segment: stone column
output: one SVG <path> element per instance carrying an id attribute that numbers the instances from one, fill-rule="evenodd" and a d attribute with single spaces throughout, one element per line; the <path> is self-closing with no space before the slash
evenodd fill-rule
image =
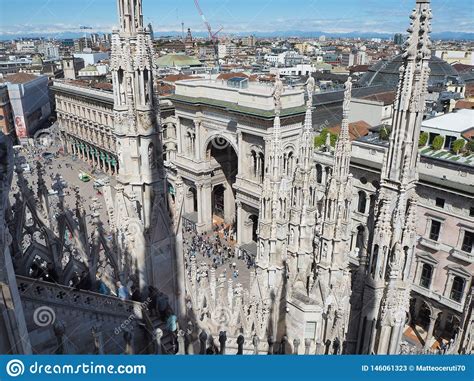
<path id="1" fill-rule="evenodd" d="M 203 150 L 201 139 L 202 138 L 201 127 L 202 122 L 198 121 L 194 121 L 195 127 L 195 137 L 196 135 L 195 142 L 195 158 L 198 162 L 202 160 L 202 148 Z"/>
<path id="2" fill-rule="evenodd" d="M 243 216 L 242 203 L 239 201 L 236 202 L 237 212 L 237 245 L 239 246 L 245 243 L 242 241 L 243 237 L 243 231 L 244 227 L 243 222 Z"/>
<path id="3" fill-rule="evenodd" d="M 231 224 L 233 221 L 235 217 L 235 200 L 232 188 L 230 183 L 225 184 L 224 197 L 224 219 L 227 224 Z"/>
<path id="4" fill-rule="evenodd" d="M 433 312 L 430 317 L 430 321 L 429 325 L 425 339 L 424 349 L 429 349 L 430 347 L 429 343 L 431 342 L 431 339 L 433 335 L 435 324 L 437 320 L 440 310 L 433 308 Z"/>
<path id="5" fill-rule="evenodd" d="M 178 154 L 180 154 L 184 152 L 183 145 L 183 133 L 181 125 L 180 117 L 177 117 L 176 130 L 177 144 L 177 148 Z"/>
<path id="6" fill-rule="evenodd" d="M 203 183 L 197 184 L 198 210 L 198 232 L 204 232 L 212 230 L 212 189 L 210 179 Z"/>
<path id="7" fill-rule="evenodd" d="M 305 355 L 309 355 L 311 345 L 312 341 L 311 339 L 305 339 Z"/>
<path id="8" fill-rule="evenodd" d="M 244 152 L 244 143 L 242 137 L 242 132 L 238 131 L 236 135 L 237 135 L 238 156 L 238 166 L 237 171 L 238 175 L 241 175 L 243 171 L 244 165 L 243 161 L 245 153 Z"/>

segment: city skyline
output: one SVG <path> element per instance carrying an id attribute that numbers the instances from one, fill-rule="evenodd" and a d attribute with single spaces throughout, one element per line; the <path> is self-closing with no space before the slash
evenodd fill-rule
<path id="1" fill-rule="evenodd" d="M 289 4 L 285 0 L 253 1 L 245 0 L 237 2 L 212 0 L 202 0 L 200 4 L 208 20 L 216 31 L 223 27 L 222 34 L 234 34 L 257 33 L 264 35 L 280 34 L 300 35 L 306 33 L 310 36 L 314 33 L 341 34 L 357 32 L 361 34 L 383 34 L 404 33 L 406 29 L 406 9 L 411 5 L 408 0 L 397 1 L 391 0 L 383 2 L 339 0 L 329 3 L 323 3 L 316 0 L 296 0 Z M 84 25 L 92 28 L 90 32 L 111 32 L 112 28 L 118 23 L 115 15 L 116 7 L 116 0 L 89 0 L 85 2 L 67 2 L 63 0 L 45 0 L 40 2 L 31 0 L 22 0 L 12 3 L 1 0 L 0 37 L 38 36 L 61 37 L 70 34 L 81 34 L 80 26 Z M 145 24 L 152 23 L 154 30 L 157 34 L 181 33 L 181 23 L 198 35 L 206 33 L 203 23 L 192 1 L 164 1 L 144 2 Z M 466 0 L 433 1 L 433 13 L 435 17 L 433 24 L 433 33 L 455 32 L 465 34 L 472 34 L 474 30 L 472 19 L 473 7 L 470 1 Z M 390 13 L 390 20 L 383 19 Z M 467 12 L 459 12 L 459 9 L 467 9 Z M 30 10 L 25 17 L 25 8 Z M 451 22 L 455 18 L 457 22 Z"/>

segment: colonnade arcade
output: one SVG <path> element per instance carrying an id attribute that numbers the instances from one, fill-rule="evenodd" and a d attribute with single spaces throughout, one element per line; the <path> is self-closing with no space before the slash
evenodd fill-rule
<path id="1" fill-rule="evenodd" d="M 422 343 L 425 349 L 429 349 L 436 341 L 441 342 L 441 340 L 448 342 L 451 340 L 456 341 L 460 332 L 461 318 L 459 314 L 448 308 L 432 301 L 420 295 L 414 293 L 410 302 L 410 312 L 409 316 L 410 320 L 408 324 L 413 328 L 418 340 Z"/>
<path id="2" fill-rule="evenodd" d="M 113 154 L 102 149 L 96 147 L 80 139 L 70 136 L 66 136 L 65 143 L 67 150 L 74 155 L 87 162 L 94 167 L 112 175 L 117 173 L 119 168 L 117 157 Z"/>

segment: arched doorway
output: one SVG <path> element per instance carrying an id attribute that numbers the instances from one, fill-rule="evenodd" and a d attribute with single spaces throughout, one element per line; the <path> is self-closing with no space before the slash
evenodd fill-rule
<path id="1" fill-rule="evenodd" d="M 256 242 L 258 241 L 258 237 L 257 233 L 258 229 L 258 216 L 256 215 L 251 215 L 250 214 L 249 219 L 252 223 L 252 241 Z"/>
<path id="2" fill-rule="evenodd" d="M 427 304 L 426 302 L 423 302 L 419 311 L 417 318 L 417 322 L 424 330 L 428 330 L 430 324 L 431 310 Z"/>
<path id="3" fill-rule="evenodd" d="M 224 220 L 225 224 L 233 224 L 236 219 L 235 192 L 233 188 L 238 170 L 238 160 L 236 151 L 227 139 L 220 136 L 216 136 L 207 144 L 206 151 L 206 156 L 209 160 L 212 170 L 211 176 L 213 185 L 212 196 L 212 215 Z"/>

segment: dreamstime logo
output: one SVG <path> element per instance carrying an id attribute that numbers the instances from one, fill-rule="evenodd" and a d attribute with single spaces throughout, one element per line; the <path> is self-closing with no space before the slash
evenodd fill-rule
<path id="1" fill-rule="evenodd" d="M 56 316 L 54 310 L 49 307 L 45 306 L 41 306 L 34 311 L 33 318 L 35 324 L 40 327 L 45 327 L 50 325 L 54 323 L 56 319 Z"/>
<path id="2" fill-rule="evenodd" d="M 8 362 L 6 366 L 6 373 L 11 377 L 17 377 L 23 375 L 25 370 L 25 367 L 22 361 L 15 359 L 13 359 Z"/>
<path id="3" fill-rule="evenodd" d="M 218 136 L 212 140 L 212 145 L 217 149 L 222 150 L 227 148 L 230 144 L 225 138 L 221 136 Z"/>
<path id="4" fill-rule="evenodd" d="M 33 140 L 35 147 L 39 147 L 46 148 L 51 147 L 55 145 L 57 141 L 59 136 L 58 137 L 57 127 L 54 125 L 47 129 L 43 130 L 39 130 L 34 134 L 33 139 Z"/>

